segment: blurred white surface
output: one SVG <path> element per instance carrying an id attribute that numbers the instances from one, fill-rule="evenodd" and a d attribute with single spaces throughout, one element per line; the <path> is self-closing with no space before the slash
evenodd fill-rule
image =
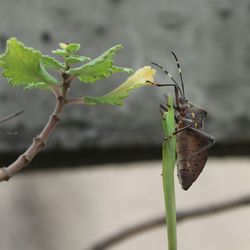
<path id="1" fill-rule="evenodd" d="M 1 250 L 83 250 L 97 241 L 125 227 L 162 214 L 164 209 L 161 175 L 161 161 L 121 164 L 111 164 L 84 169 L 70 169 L 46 172 L 41 171 L 25 174 L 20 174 L 8 182 L 1 183 L 0 194 L 1 199 L 0 212 L 0 233 Z M 250 206 L 214 216 L 186 221 L 178 225 L 178 240 L 179 250 L 249 250 L 250 246 L 249 232 L 250 228 Z M 250 159 L 244 158 L 221 158 L 209 160 L 202 174 L 188 191 L 182 191 L 176 178 L 177 209 L 189 208 L 209 204 L 213 202 L 227 200 L 242 194 L 250 193 Z M 164 226 L 132 238 L 109 249 L 116 250 L 166 250 L 166 232 Z"/>

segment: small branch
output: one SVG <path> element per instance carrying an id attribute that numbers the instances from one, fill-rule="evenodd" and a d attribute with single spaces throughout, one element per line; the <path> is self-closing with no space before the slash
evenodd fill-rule
<path id="1" fill-rule="evenodd" d="M 165 215 L 157 217 L 141 223 L 121 230 L 115 234 L 108 237 L 98 242 L 87 250 L 104 250 L 127 239 L 136 235 L 153 229 L 157 227 L 165 225 Z M 215 214 L 247 205 L 250 205 L 250 195 L 246 195 L 232 200 L 213 204 L 188 210 L 177 212 L 177 222 L 179 223 L 189 219 L 197 218 L 203 216 L 211 215 L 215 215 Z"/>
<path id="2" fill-rule="evenodd" d="M 61 94 L 59 86 L 54 84 L 50 84 L 50 87 L 56 98 L 59 98 L 57 97 L 61 96 Z"/>
<path id="3" fill-rule="evenodd" d="M 76 78 L 73 76 L 71 76 L 65 73 L 64 74 L 63 72 L 62 77 L 64 80 L 62 86 L 62 96 L 65 97 L 66 97 L 68 91 L 70 87 L 71 82 Z"/>
<path id="4" fill-rule="evenodd" d="M 60 116 L 62 112 L 64 104 L 63 103 L 58 101 L 53 115 L 50 118 L 48 122 L 45 127 L 39 135 L 33 139 L 33 143 L 30 146 L 23 154 L 18 157 L 16 161 L 15 161 L 7 167 L 2 168 L 2 171 L 0 171 L 0 181 L 9 180 L 10 178 L 11 177 L 17 173 L 29 164 L 36 155 L 45 147 L 46 143 L 47 140 L 49 136 L 53 131 L 60 120 Z"/>
<path id="5" fill-rule="evenodd" d="M 12 163 L 7 167 L 3 167 L 0 171 L 0 181 L 6 181 L 10 179 L 10 178 L 28 165 L 32 160 L 46 145 L 46 143 L 50 135 L 54 130 L 57 124 L 59 123 L 62 112 L 65 105 L 67 104 L 66 99 L 67 92 L 70 85 L 70 83 L 69 78 L 65 78 L 63 82 L 63 89 L 62 94 L 61 96 L 60 92 L 58 88 L 51 87 L 54 93 L 57 98 L 57 101 L 56 106 L 46 125 L 42 131 L 38 136 L 34 138 L 32 143 L 29 148 Z"/>
<path id="6" fill-rule="evenodd" d="M 84 104 L 84 99 L 82 98 L 71 98 L 67 99 L 67 104 L 78 104 L 76 105 L 82 104 L 80 105 Z"/>
<path id="7" fill-rule="evenodd" d="M 0 120 L 0 123 L 3 123 L 19 115 L 25 111 L 21 110 L 4 118 Z"/>

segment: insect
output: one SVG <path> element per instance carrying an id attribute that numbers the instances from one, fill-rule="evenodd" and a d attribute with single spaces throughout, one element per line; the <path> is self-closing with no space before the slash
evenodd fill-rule
<path id="1" fill-rule="evenodd" d="M 207 160 L 208 153 L 208 149 L 214 145 L 215 141 L 214 137 L 204 131 L 204 123 L 207 113 L 204 109 L 190 102 L 186 98 L 181 68 L 177 57 L 173 51 L 172 53 L 176 62 L 180 77 L 181 83 L 181 87 L 173 77 L 168 72 L 164 67 L 156 63 L 152 63 L 160 68 L 172 80 L 173 84 L 155 84 L 158 86 L 174 86 L 175 94 L 175 112 L 176 130 L 174 134 L 176 137 L 177 169 L 177 173 L 179 181 L 183 189 L 187 190 L 198 177 L 202 171 Z M 167 111 L 167 107 L 163 105 L 160 105 L 161 112 Z M 169 140 L 172 136 L 168 138 L 164 138 L 164 140 Z"/>

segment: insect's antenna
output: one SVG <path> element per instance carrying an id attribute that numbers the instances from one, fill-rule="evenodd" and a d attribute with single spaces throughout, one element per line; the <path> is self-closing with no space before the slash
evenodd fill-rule
<path id="1" fill-rule="evenodd" d="M 184 99 L 185 97 L 185 93 L 183 80 L 182 73 L 179 61 L 176 55 L 172 50 L 171 52 L 173 55 L 176 61 L 180 77 L 181 81 L 183 95 Z"/>
<path id="2" fill-rule="evenodd" d="M 153 62 L 150 63 L 160 68 L 164 73 L 168 75 L 169 78 L 173 81 L 175 85 L 178 89 L 182 97 L 183 95 L 183 93 L 177 82 L 175 80 L 165 68 L 161 65 L 157 63 Z"/>

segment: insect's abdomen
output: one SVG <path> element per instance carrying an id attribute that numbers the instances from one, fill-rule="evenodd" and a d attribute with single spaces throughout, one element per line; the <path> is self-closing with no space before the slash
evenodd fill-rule
<path id="1" fill-rule="evenodd" d="M 197 178 L 203 169 L 205 165 L 207 158 L 207 149 L 198 154 L 190 157 L 193 153 L 198 151 L 206 142 L 200 138 L 200 135 L 196 133 L 189 129 L 185 129 L 176 135 L 177 144 L 177 164 L 178 178 L 181 185 L 184 190 L 187 190 Z"/>

